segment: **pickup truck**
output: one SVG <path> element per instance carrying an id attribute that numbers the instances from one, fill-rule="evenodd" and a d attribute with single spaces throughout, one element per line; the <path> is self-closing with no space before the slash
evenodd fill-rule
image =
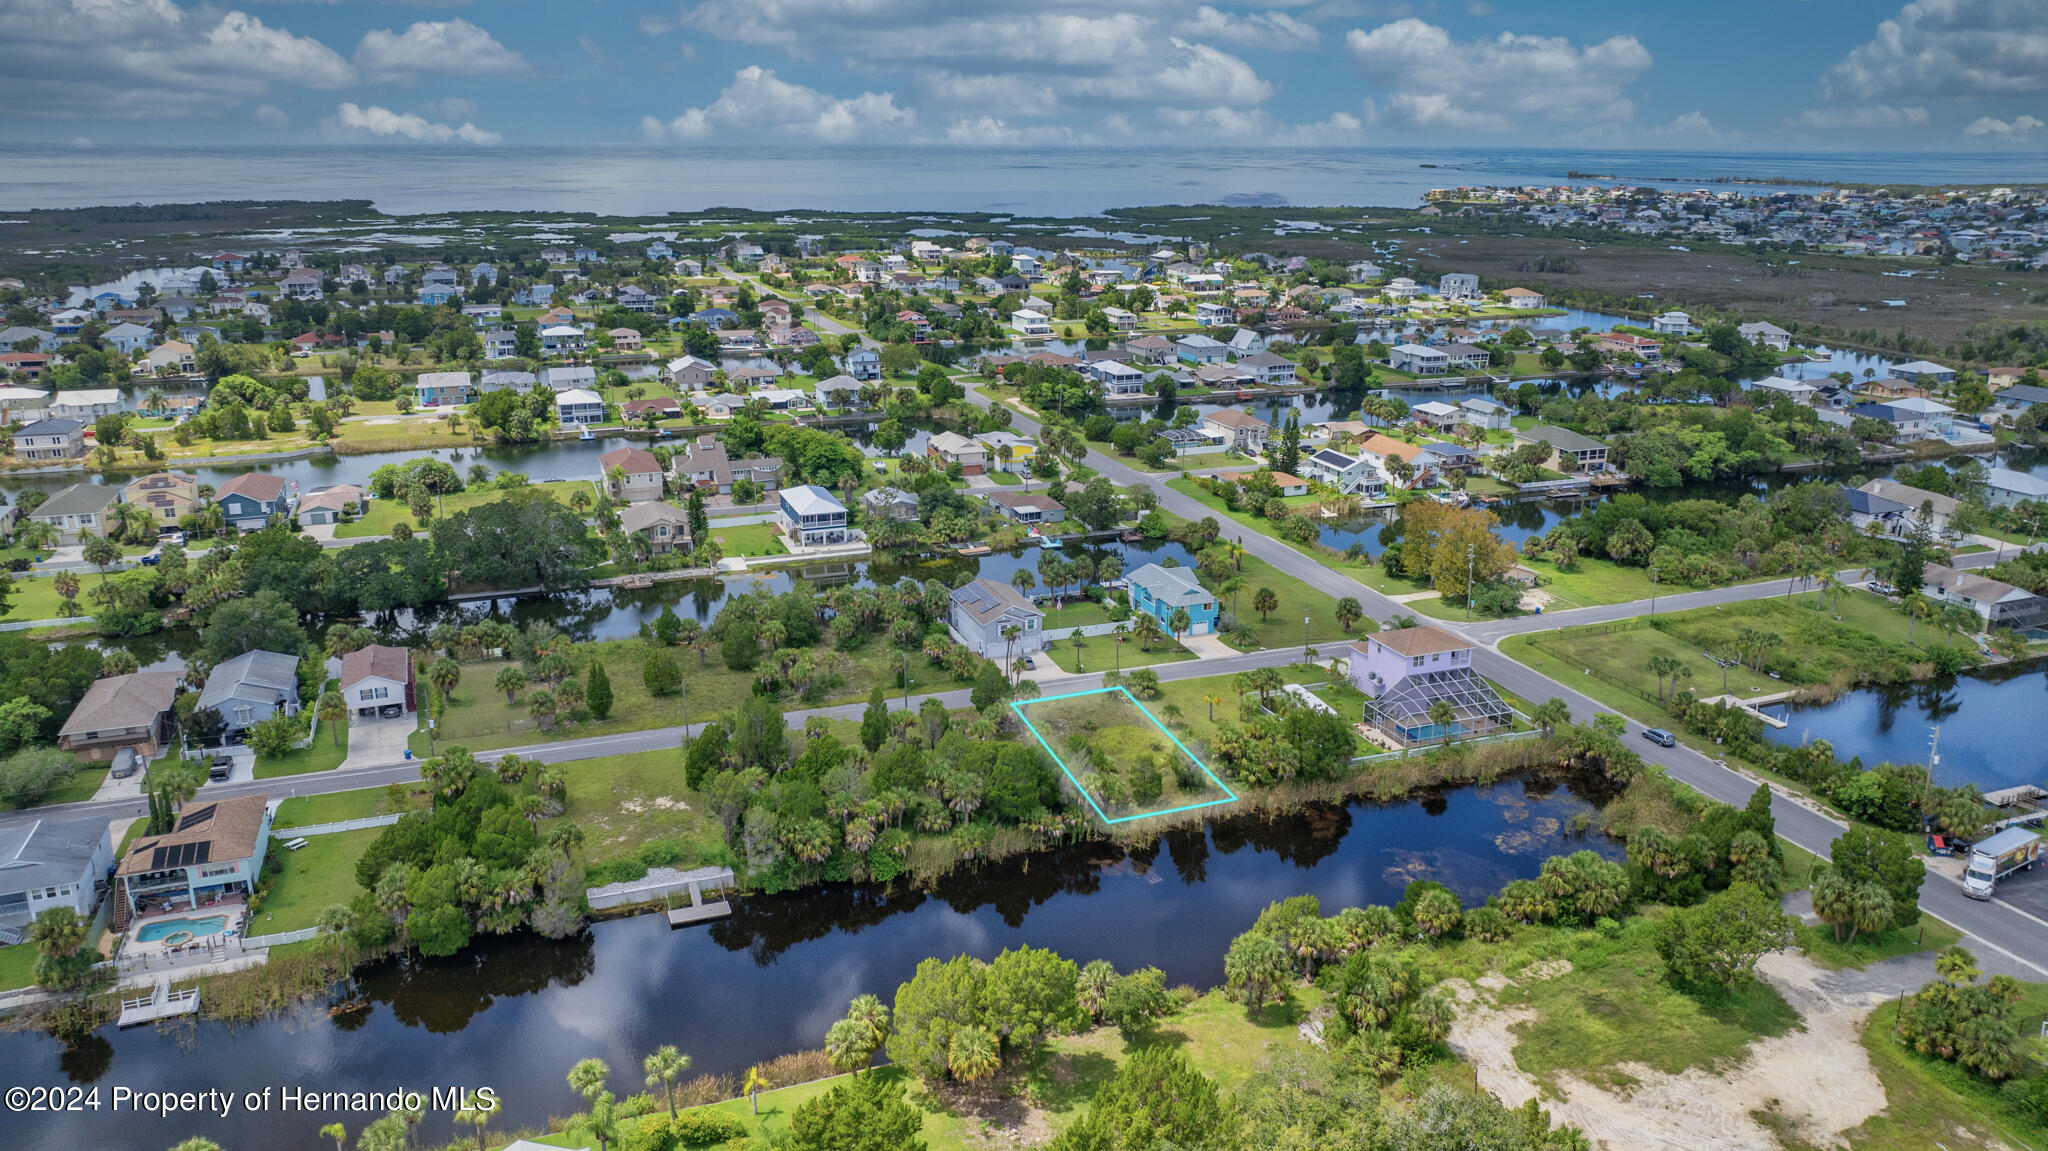
<path id="1" fill-rule="evenodd" d="M 2015 827 L 2009 828 L 1973 845 L 1970 850 L 1963 881 L 1964 893 L 1971 898 L 1988 901 L 1992 898 L 1997 881 L 2015 872 L 2032 868 L 2038 862 L 2040 851 L 2040 836 L 2034 832 Z"/>

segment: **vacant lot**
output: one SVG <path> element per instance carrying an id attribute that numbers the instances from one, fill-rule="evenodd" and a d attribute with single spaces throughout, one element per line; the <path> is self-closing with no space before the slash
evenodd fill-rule
<path id="1" fill-rule="evenodd" d="M 1235 797 L 1130 694 L 1118 689 L 1023 703 L 1017 706 L 1040 740 L 1088 796 L 1099 813 L 1111 821 L 1230 801 Z"/>

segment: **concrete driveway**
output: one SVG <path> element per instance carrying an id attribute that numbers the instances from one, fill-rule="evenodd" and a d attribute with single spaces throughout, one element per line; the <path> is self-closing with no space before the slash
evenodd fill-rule
<path id="1" fill-rule="evenodd" d="M 341 770 L 389 765 L 405 760 L 408 739 L 418 727 L 417 713 L 409 713 L 397 719 L 352 717 L 348 734 L 348 756 L 340 766 Z"/>

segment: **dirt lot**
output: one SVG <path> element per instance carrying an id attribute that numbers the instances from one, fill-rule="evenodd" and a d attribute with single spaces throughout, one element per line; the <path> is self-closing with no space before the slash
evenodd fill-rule
<path id="1" fill-rule="evenodd" d="M 1637 241 L 1591 246 L 1571 238 L 1471 235 L 1455 239 L 1414 237 L 1404 246 L 1408 254 L 1438 271 L 1463 271 L 1517 281 L 1533 287 L 1590 288 L 1630 295 L 1652 292 L 1658 298 L 1643 305 L 1710 306 L 1751 315 L 1847 330 L 1877 329 L 1889 335 L 1904 327 L 1914 335 L 1948 344 L 1978 321 L 2048 322 L 2048 304 L 2029 301 L 2048 287 L 2048 276 L 1958 265 L 1938 268 L 1930 262 L 1808 254 L 1771 253 L 1772 263 L 1800 262 L 1773 270 L 1748 251 L 1732 249 L 1682 252 Z M 1574 273 L 1524 271 L 1544 256 L 1577 262 Z M 1928 269 L 1933 275 L 1901 278 L 1881 274 L 1904 269 Z M 1909 305 L 1892 309 L 1880 301 L 1905 298 Z"/>
<path id="2" fill-rule="evenodd" d="M 1797 953 L 1765 957 L 1759 971 L 1802 1016 L 1802 1026 L 1784 1035 L 1754 1043 L 1742 1065 L 1719 1077 L 1694 1069 L 1675 1076 L 1643 1067 L 1626 1068 L 1635 1085 L 1622 1094 L 1562 1075 L 1563 1102 L 1548 1105 L 1555 1121 L 1582 1127 L 1595 1147 L 1617 1151 L 1780 1151 L 1780 1140 L 1754 1118 L 1757 1111 L 1772 1115 L 1781 1129 L 1797 1131 L 1802 1141 L 1817 1146 L 1841 1145 L 1840 1135 L 1885 1108 L 1885 1092 L 1859 1040 L 1862 1022 L 1885 995 L 1859 986 L 1845 987 Z M 1476 1068 L 1479 1083 L 1512 1107 L 1538 1095 L 1541 1085 L 1515 1064 L 1516 1025 L 1533 1017 L 1528 1008 L 1500 1009 L 1491 995 L 1507 984 L 1492 976 L 1475 986 L 1458 981 L 1447 986 L 1462 1002 L 1450 1039 L 1451 1048 Z M 1526 978 L 1556 978 L 1569 972 L 1569 964 L 1533 970 Z"/>

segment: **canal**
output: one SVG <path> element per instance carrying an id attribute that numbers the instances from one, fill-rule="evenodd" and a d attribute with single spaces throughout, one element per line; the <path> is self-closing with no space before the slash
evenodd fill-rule
<path id="1" fill-rule="evenodd" d="M 1973 783 L 1986 792 L 2022 784 L 2048 785 L 2048 746 L 2034 742 L 2037 726 L 2048 713 L 2048 673 L 2039 661 L 2024 666 L 1900 685 L 1858 688 L 1825 705 L 1768 707 L 1767 712 L 1788 719 L 1785 729 L 1766 729 L 1772 740 L 1796 746 L 1818 739 L 1827 739 L 1839 759 L 1859 758 L 1867 768 L 1885 762 L 1927 764 L 1935 747 L 1935 729 L 1939 727 L 1939 763 L 1934 773 L 1935 783 L 1950 787 Z"/>
<path id="2" fill-rule="evenodd" d="M 1280 819 L 1229 818 L 1171 833 L 1145 849 L 1088 843 L 1014 859 L 951 877 L 926 894 L 847 884 L 741 899 L 735 916 L 707 927 L 672 931 L 658 915 L 601 923 L 562 943 L 523 934 L 486 939 L 454 959 L 388 961 L 363 970 L 353 990 L 369 1008 L 331 1016 L 325 1001 L 251 1025 L 190 1024 L 118 1033 L 108 1028 L 69 1044 L 35 1031 L 0 1035 L 0 1060 L 14 1084 L 251 1091 L 284 1083 L 331 1091 L 490 1085 L 507 1101 L 495 1128 L 538 1126 L 579 1106 L 564 1077 L 571 1063 L 591 1055 L 608 1061 L 621 1094 L 639 1091 L 639 1060 L 661 1043 L 674 1043 L 694 1057 L 693 1073 L 735 1074 L 757 1061 L 819 1043 L 852 996 L 869 991 L 888 1001 L 922 958 L 967 953 L 986 959 L 1020 944 L 1049 948 L 1080 962 L 1103 957 L 1125 970 L 1156 964 L 1173 984 L 1219 985 L 1226 946 L 1270 902 L 1299 893 L 1317 894 L 1328 914 L 1345 905 L 1396 902 L 1412 879 L 1439 880 L 1472 905 L 1512 879 L 1534 876 L 1545 857 L 1586 847 L 1618 859 L 1619 845 L 1571 836 L 1568 825 L 1602 797 L 1585 784 L 1529 777 L 1492 785 L 1428 791 L 1405 802 L 1319 805 Z M 15 1117 L 6 1144 L 21 1151 L 69 1151 L 82 1146 L 152 1151 L 197 1133 L 231 1148 L 313 1146 L 318 1126 L 345 1117 L 352 1133 L 372 1116 L 241 1114 L 222 1120 L 172 1122 L 103 1113 Z M 452 1137 L 447 1115 L 435 1115 L 419 1133 L 430 1144 Z"/>

